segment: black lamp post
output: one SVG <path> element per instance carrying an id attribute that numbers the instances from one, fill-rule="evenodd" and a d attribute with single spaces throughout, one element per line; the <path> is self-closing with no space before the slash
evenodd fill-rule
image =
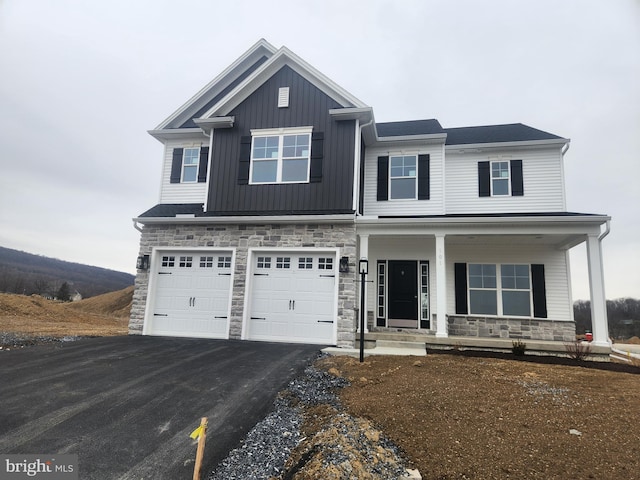
<path id="1" fill-rule="evenodd" d="M 364 359 L 364 345 L 365 315 L 365 292 L 366 276 L 368 273 L 368 259 L 361 259 L 359 262 L 359 270 L 361 278 L 361 288 L 360 290 L 361 294 L 360 317 L 360 352 L 359 361 L 362 363 Z"/>

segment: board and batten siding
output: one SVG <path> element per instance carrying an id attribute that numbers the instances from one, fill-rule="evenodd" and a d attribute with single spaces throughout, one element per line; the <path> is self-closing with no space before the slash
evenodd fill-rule
<path id="1" fill-rule="evenodd" d="M 355 150 L 355 121 L 336 121 L 329 114 L 329 109 L 340 108 L 339 104 L 288 66 L 285 66 L 229 113 L 235 118 L 234 128 L 215 130 L 207 211 L 225 215 L 237 213 L 250 214 L 309 213 L 347 213 L 353 211 L 353 191 L 354 185 L 353 166 Z M 241 137 L 251 135 L 250 130 L 312 126 L 314 133 L 323 132 L 322 178 L 320 182 L 262 185 L 239 184 L 238 178 Z M 289 108 L 277 108 L 279 87 L 290 87 Z"/>
<path id="2" fill-rule="evenodd" d="M 160 199 L 160 204 L 189 203 L 204 203 L 206 194 L 206 182 L 174 183 L 170 183 L 170 179 L 172 166 L 173 152 L 174 148 L 194 148 L 208 145 L 207 138 L 195 138 L 191 140 L 168 140 L 165 145 L 162 173 Z"/>
<path id="3" fill-rule="evenodd" d="M 566 210 L 561 148 L 543 149 L 512 149 L 497 153 L 459 153 L 447 149 L 445 166 L 446 214 L 518 213 L 533 212 L 557 212 Z M 479 197 L 478 186 L 478 161 L 497 161 L 522 160 L 524 192 L 524 196 Z"/>
<path id="4" fill-rule="evenodd" d="M 545 264 L 545 280 L 547 311 L 547 319 L 557 321 L 573 321 L 571 298 L 569 290 L 569 267 L 566 252 L 552 247 L 531 245 L 487 244 L 474 245 L 470 244 L 449 245 L 446 247 L 447 267 L 447 309 L 450 314 L 455 314 L 455 278 L 454 263 L 517 264 Z"/>
<path id="5" fill-rule="evenodd" d="M 365 155 L 364 193 L 364 215 L 388 216 L 393 215 L 444 215 L 443 168 L 443 146 L 439 144 L 427 144 L 429 145 L 407 147 L 391 146 L 368 148 Z M 377 201 L 377 168 L 379 156 L 408 155 L 418 155 L 421 154 L 429 154 L 430 174 L 430 196 L 429 200 L 405 199 L 391 199 L 384 201 Z"/>

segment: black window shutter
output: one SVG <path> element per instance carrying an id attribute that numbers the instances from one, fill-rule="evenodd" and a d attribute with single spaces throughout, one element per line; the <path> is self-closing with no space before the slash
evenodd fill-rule
<path id="1" fill-rule="evenodd" d="M 388 184 L 389 156 L 379 156 L 378 159 L 377 186 L 377 201 L 384 201 L 388 200 Z"/>
<path id="2" fill-rule="evenodd" d="M 468 314 L 467 297 L 467 267 L 466 263 L 455 263 L 454 266 L 455 299 L 455 308 L 457 314 Z"/>
<path id="3" fill-rule="evenodd" d="M 524 196 L 523 181 L 523 173 L 522 160 L 511 160 L 510 164 L 511 172 L 511 188 L 512 196 Z"/>
<path id="4" fill-rule="evenodd" d="M 239 162 L 238 171 L 238 184 L 245 185 L 249 183 L 250 162 L 251 156 L 251 146 L 252 136 L 242 136 L 240 144 Z"/>
<path id="5" fill-rule="evenodd" d="M 170 183 L 180 183 L 181 179 L 181 174 L 183 155 L 183 148 L 174 148 L 173 151 L 172 166 L 171 168 Z"/>
<path id="6" fill-rule="evenodd" d="M 534 317 L 539 318 L 547 318 L 546 290 L 545 279 L 545 273 L 544 264 L 531 264 L 532 289 L 533 301 Z"/>
<path id="7" fill-rule="evenodd" d="M 430 158 L 429 154 L 418 155 L 418 200 L 429 200 L 430 196 Z"/>
<path id="8" fill-rule="evenodd" d="M 310 183 L 314 183 L 321 182 L 322 178 L 323 154 L 324 136 L 323 132 L 313 132 L 311 138 L 310 174 Z"/>
<path id="9" fill-rule="evenodd" d="M 479 197 L 487 197 L 491 195 L 490 162 L 488 161 L 478 162 L 478 173 Z"/>
<path id="10" fill-rule="evenodd" d="M 199 166 L 198 173 L 198 177 L 197 181 L 200 183 L 206 182 L 207 176 L 208 157 L 209 147 L 204 147 L 204 146 L 200 148 Z"/>

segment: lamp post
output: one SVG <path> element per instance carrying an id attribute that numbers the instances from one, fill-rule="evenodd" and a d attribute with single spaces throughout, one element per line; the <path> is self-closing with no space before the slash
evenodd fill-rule
<path id="1" fill-rule="evenodd" d="M 361 364 L 364 359 L 364 341 L 365 319 L 365 292 L 366 276 L 368 273 L 368 259 L 360 259 L 359 264 L 359 270 L 361 278 L 361 288 L 360 290 L 361 294 L 360 317 L 360 351 L 359 360 Z"/>

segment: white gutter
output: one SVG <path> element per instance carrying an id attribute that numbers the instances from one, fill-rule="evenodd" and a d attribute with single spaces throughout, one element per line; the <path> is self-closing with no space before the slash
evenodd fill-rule
<path id="1" fill-rule="evenodd" d="M 515 147 L 544 146 L 567 145 L 570 140 L 561 138 L 561 139 L 534 140 L 524 141 L 497 142 L 487 143 L 465 144 L 456 145 L 456 144 L 445 145 L 447 150 L 459 151 L 459 153 L 466 153 L 465 150 L 469 150 L 480 151 L 484 149 L 495 148 Z"/>
<path id="2" fill-rule="evenodd" d="M 606 223 L 605 230 L 598 238 L 599 241 L 601 242 L 610 232 L 610 217 L 607 217 Z"/>
<path id="3" fill-rule="evenodd" d="M 134 218 L 133 221 L 133 227 L 142 234 L 143 230 L 138 224 L 137 219 Z"/>
<path id="4" fill-rule="evenodd" d="M 484 224 L 499 223 L 503 224 L 514 223 L 580 223 L 597 224 L 608 223 L 612 217 L 597 215 L 599 216 L 536 216 L 506 217 L 409 217 L 402 217 L 386 218 L 358 216 L 355 223 L 365 225 L 393 225 L 400 224 L 417 225 L 421 221 L 425 223 L 436 224 Z"/>

